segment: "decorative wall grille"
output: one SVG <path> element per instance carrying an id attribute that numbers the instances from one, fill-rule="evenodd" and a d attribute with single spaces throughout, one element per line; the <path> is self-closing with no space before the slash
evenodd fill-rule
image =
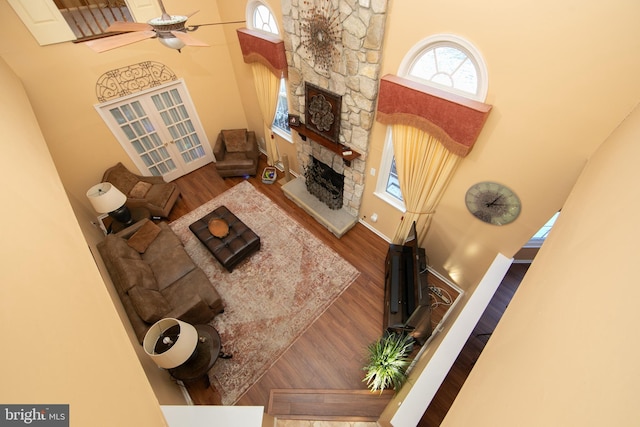
<path id="1" fill-rule="evenodd" d="M 99 101 L 101 102 L 125 96 L 161 85 L 167 82 L 177 80 L 177 77 L 173 71 L 165 65 L 161 63 L 151 61 L 147 61 L 105 72 L 98 80 L 96 84 L 96 95 Z"/>

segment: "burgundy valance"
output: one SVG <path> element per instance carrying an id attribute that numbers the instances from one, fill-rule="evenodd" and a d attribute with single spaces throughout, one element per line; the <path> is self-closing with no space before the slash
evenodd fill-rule
<path id="1" fill-rule="evenodd" d="M 245 28 L 237 29 L 237 32 L 241 49 L 245 63 L 259 62 L 266 66 L 275 74 L 279 77 L 287 75 L 288 67 L 284 47 L 284 43 L 281 39 L 274 37 L 262 32 Z"/>
<path id="2" fill-rule="evenodd" d="M 489 105 L 462 97 L 393 75 L 386 75 L 381 79 L 377 111 L 377 121 L 386 124 L 400 124 L 409 125 L 422 130 L 439 139 L 448 150 L 462 157 L 466 156 L 471 150 L 485 122 L 492 107 Z"/>

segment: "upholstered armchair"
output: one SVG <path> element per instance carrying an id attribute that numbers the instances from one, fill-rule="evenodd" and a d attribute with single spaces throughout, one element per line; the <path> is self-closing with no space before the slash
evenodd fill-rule
<path id="1" fill-rule="evenodd" d="M 215 165 L 218 172 L 222 177 L 243 176 L 256 175 L 257 171 L 259 155 L 259 151 L 256 139 L 255 132 L 244 129 L 236 129 L 232 130 L 222 130 L 218 136 L 213 150 L 216 161 Z"/>
<path id="2" fill-rule="evenodd" d="M 180 195 L 180 191 L 176 183 L 166 183 L 163 178 L 159 176 L 143 176 L 135 174 L 128 170 L 121 162 L 106 170 L 103 176 L 102 182 L 109 182 L 127 196 L 127 200 L 126 205 L 130 208 L 142 207 L 148 209 L 152 216 L 163 217 L 168 217 L 169 213 Z"/>

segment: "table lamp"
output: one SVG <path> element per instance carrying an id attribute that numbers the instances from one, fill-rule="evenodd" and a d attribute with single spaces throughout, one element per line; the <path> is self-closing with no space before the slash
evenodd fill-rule
<path id="1" fill-rule="evenodd" d="M 115 220 L 127 226 L 133 223 L 133 219 L 129 210 L 125 204 L 127 197 L 117 188 L 108 182 L 102 182 L 91 187 L 86 194 L 92 205 L 95 210 L 100 213 L 107 213 Z"/>
<path id="2" fill-rule="evenodd" d="M 145 335 L 143 342 L 144 351 L 150 356 L 159 367 L 167 369 L 175 368 L 183 364 L 189 360 L 194 353 L 199 340 L 198 333 L 195 327 L 189 324 L 173 318 L 164 318 L 152 325 Z"/>

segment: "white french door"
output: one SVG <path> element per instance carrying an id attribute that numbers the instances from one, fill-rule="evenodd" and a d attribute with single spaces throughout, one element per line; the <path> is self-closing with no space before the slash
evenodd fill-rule
<path id="1" fill-rule="evenodd" d="M 96 105 L 96 109 L 143 175 L 161 176 L 167 181 L 171 181 L 215 160 L 212 150 L 198 117 L 183 80 L 178 80 L 167 84 L 123 98 Z"/>

